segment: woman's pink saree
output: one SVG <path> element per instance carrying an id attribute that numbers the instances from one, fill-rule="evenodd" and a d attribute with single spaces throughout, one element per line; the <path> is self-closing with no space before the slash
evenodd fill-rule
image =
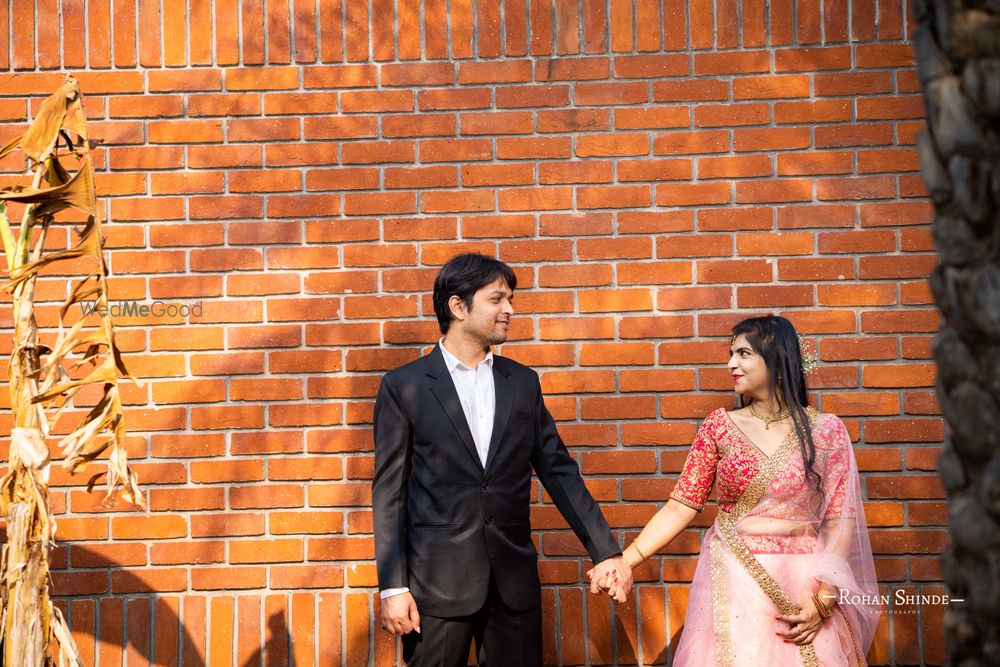
<path id="1" fill-rule="evenodd" d="M 808 411 L 817 453 L 813 468 L 821 477 L 821 493 L 807 483 L 800 445 L 792 432 L 770 458 L 743 435 L 724 410 L 717 410 L 704 421 L 671 497 L 700 510 L 714 481 L 720 508 L 715 524 L 706 533 L 689 598 L 686 619 L 673 665 L 677 667 L 764 665 L 770 667 L 803 666 L 863 666 L 881 610 L 855 460 L 847 431 L 838 417 Z M 824 622 L 812 643 L 801 647 L 784 641 L 776 632 L 788 630 L 788 624 L 774 617 L 797 613 L 819 586 L 824 581 L 838 592 L 832 618 Z"/>

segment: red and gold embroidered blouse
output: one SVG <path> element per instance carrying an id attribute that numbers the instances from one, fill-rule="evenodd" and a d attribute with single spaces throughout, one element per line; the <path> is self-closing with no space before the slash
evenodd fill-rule
<path id="1" fill-rule="evenodd" d="M 699 429 L 687 457 L 679 479 L 670 495 L 671 498 L 700 511 L 703 507 L 711 491 L 713 483 L 717 481 L 717 498 L 720 509 L 729 512 L 759 469 L 764 454 L 758 450 L 759 457 L 749 449 L 756 447 L 744 439 L 732 423 L 724 408 L 719 408 L 708 415 Z"/>
<path id="2" fill-rule="evenodd" d="M 718 506 L 724 511 L 730 512 L 768 457 L 738 428 L 724 409 L 720 408 L 708 415 L 699 429 L 670 498 L 701 511 L 715 483 Z M 821 415 L 813 425 L 813 436 L 817 446 L 817 457 L 829 457 L 822 467 L 827 473 L 822 480 L 826 517 L 840 512 L 844 497 L 849 454 L 850 440 L 841 421 L 833 415 Z M 806 482 L 800 456 L 797 463 L 793 463 L 775 480 L 776 488 L 783 486 L 794 487 Z"/>

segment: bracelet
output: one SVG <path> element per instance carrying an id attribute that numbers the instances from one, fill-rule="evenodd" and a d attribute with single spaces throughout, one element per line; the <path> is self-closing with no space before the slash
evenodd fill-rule
<path id="1" fill-rule="evenodd" d="M 812 599 L 816 607 L 819 614 L 824 621 L 828 619 L 832 616 L 832 611 L 823 604 L 819 597 L 817 593 L 812 594 Z"/>
<path id="2" fill-rule="evenodd" d="M 630 545 L 634 548 L 641 558 L 640 563 L 645 561 L 647 558 L 641 551 L 638 546 L 636 540 L 634 540 Z"/>

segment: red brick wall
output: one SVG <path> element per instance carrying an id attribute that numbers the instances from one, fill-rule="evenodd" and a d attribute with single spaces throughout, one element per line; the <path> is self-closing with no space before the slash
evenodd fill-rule
<path id="1" fill-rule="evenodd" d="M 393 642 L 371 631 L 377 611 L 370 512 L 371 408 L 380 373 L 420 354 L 437 338 L 428 291 L 437 266 L 459 249 L 496 253 L 519 271 L 518 318 L 504 353 L 539 368 L 550 406 L 619 537 L 628 540 L 667 496 L 701 416 L 733 400 L 725 366 L 726 333 L 735 319 L 772 310 L 786 315 L 817 345 L 824 364 L 811 381 L 821 408 L 843 416 L 856 442 L 881 580 L 888 590 L 939 592 L 946 512 L 934 465 L 943 430 L 934 397 L 929 342 L 938 320 L 924 279 L 935 261 L 914 144 L 923 114 L 903 0 L 504 0 L 406 0 L 62 0 L 13 0 L 0 6 L 0 32 L 13 36 L 0 55 L 0 141 L 19 131 L 30 110 L 71 71 L 82 81 L 92 132 L 107 141 L 98 154 L 98 186 L 108 203 L 108 244 L 115 299 L 204 301 L 200 319 L 129 319 L 119 323 L 130 367 L 148 383 L 126 389 L 132 455 L 149 499 L 150 513 L 102 509 L 77 478 L 53 476 L 60 545 L 53 555 L 55 591 L 65 597 L 87 664 L 185 663 L 268 664 L 383 665 L 394 662 Z M 664 664 L 682 621 L 686 589 L 710 511 L 663 556 L 640 568 L 636 601 L 621 610 L 581 594 L 582 551 L 552 506 L 539 500 L 533 510 L 545 590 L 545 655 L 553 664 Z M 871 656 L 875 664 L 941 663 L 940 606 L 888 617 Z M 66 282 L 56 276 L 42 280 L 42 324 L 51 325 Z"/>

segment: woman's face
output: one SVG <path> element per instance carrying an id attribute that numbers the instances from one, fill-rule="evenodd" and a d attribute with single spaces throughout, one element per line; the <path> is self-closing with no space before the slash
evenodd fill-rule
<path id="1" fill-rule="evenodd" d="M 737 393 L 754 397 L 759 399 L 766 397 L 769 392 L 768 372 L 764 358 L 753 349 L 743 334 L 733 340 L 730 347 L 730 356 L 728 366 L 734 379 L 734 388 Z"/>

